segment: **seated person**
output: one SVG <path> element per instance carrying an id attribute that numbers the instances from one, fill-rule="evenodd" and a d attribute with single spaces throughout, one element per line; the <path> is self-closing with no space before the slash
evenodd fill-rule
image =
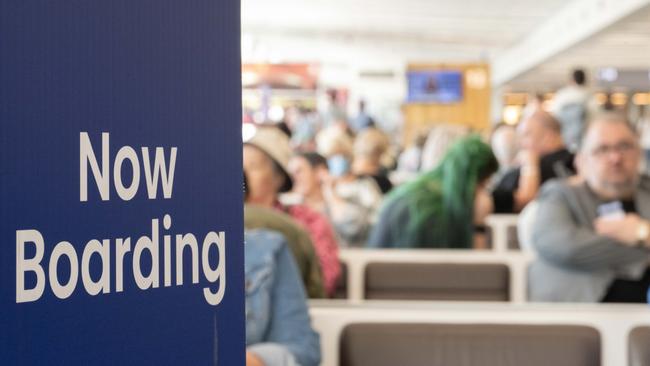
<path id="1" fill-rule="evenodd" d="M 318 259 L 316 255 L 314 247 L 308 233 L 301 227 L 289 216 L 276 210 L 255 205 L 244 204 L 244 223 L 245 229 L 258 229 L 262 228 L 276 231 L 282 234 L 286 239 L 300 273 L 306 291 L 309 298 L 325 298 L 325 292 L 322 275 Z"/>
<path id="2" fill-rule="evenodd" d="M 576 174 L 573 165 L 574 156 L 565 147 L 561 132 L 561 127 L 558 121 L 545 111 L 538 110 L 521 122 L 517 129 L 521 150 L 518 157 L 520 167 L 505 174 L 493 189 L 494 213 L 513 213 L 520 212 L 528 202 L 532 201 L 536 196 L 539 188 L 544 182 L 557 177 L 564 178 Z"/>
<path id="3" fill-rule="evenodd" d="M 517 168 L 517 155 L 519 151 L 519 145 L 516 127 L 502 122 L 493 128 L 490 138 L 490 145 L 499 164 L 499 168 L 497 172 L 491 179 L 495 184 L 499 182 L 503 176 L 513 169 Z"/>
<path id="4" fill-rule="evenodd" d="M 383 194 L 387 193 L 394 187 L 388 176 L 388 171 L 383 162 L 389 159 L 390 155 L 388 154 L 390 143 L 388 136 L 377 128 L 373 127 L 365 130 L 356 137 L 353 144 L 353 154 L 351 170 L 355 177 L 365 177 L 373 179 Z"/>
<path id="5" fill-rule="evenodd" d="M 396 181 L 396 185 L 398 185 L 416 177 L 421 168 L 423 155 L 423 150 L 427 136 L 422 130 L 416 136 L 413 142 L 399 154 L 396 171 L 390 174 L 391 180 Z"/>
<path id="6" fill-rule="evenodd" d="M 480 140 L 479 136 L 469 136 L 458 141 L 451 147 L 437 168 L 397 188 L 386 198 L 380 211 L 379 218 L 371 232 L 368 245 L 372 247 L 425 248 L 473 248 L 474 242 L 475 224 L 480 225 L 491 210 L 491 201 L 484 187 L 490 176 L 497 170 L 497 162 L 489 146 Z"/>
<path id="7" fill-rule="evenodd" d="M 348 246 L 365 246 L 370 227 L 376 218 L 377 211 L 383 197 L 379 188 L 373 179 L 354 176 L 348 169 L 339 170 L 339 176 L 335 176 L 328 171 L 328 164 L 326 159 L 317 153 L 310 152 L 296 155 L 290 160 L 289 169 L 294 181 L 294 192 L 304 204 L 328 217 L 342 243 Z"/>
<path id="8" fill-rule="evenodd" d="M 266 230 L 250 230 L 245 232 L 245 250 L 246 340 L 247 349 L 246 366 L 317 366 L 320 362 L 320 351 L 319 336 L 311 327 L 305 293 L 295 263 L 283 237 L 278 233 Z"/>
<path id="9" fill-rule="evenodd" d="M 650 241 L 650 180 L 639 175 L 638 170 L 641 154 L 638 138 L 634 130 L 623 117 L 615 115 L 603 115 L 592 121 L 587 128 L 577 155 L 576 162 L 581 179 L 549 182 L 543 189 L 538 199 L 538 206 L 532 234 L 532 244 L 538 256 L 529 271 L 529 297 L 534 301 L 596 302 L 646 302 L 646 293 L 650 284 L 650 272 L 648 268 Z"/>
<path id="10" fill-rule="evenodd" d="M 322 272 L 326 292 L 329 296 L 334 293 L 338 277 L 340 273 L 340 263 L 338 257 L 338 244 L 334 232 L 327 218 L 309 207 L 300 204 L 288 206 L 281 204 L 278 199 L 279 193 L 290 191 L 292 187 L 292 180 L 288 172 L 288 162 L 292 154 L 288 137 L 277 128 L 260 126 L 252 138 L 244 142 L 243 151 L 243 166 L 250 190 L 247 203 L 274 209 L 289 215 L 307 230 L 314 245 L 319 261 Z"/>
<path id="11" fill-rule="evenodd" d="M 420 169 L 421 172 L 427 172 L 436 168 L 441 162 L 449 148 L 451 146 L 460 139 L 465 137 L 470 133 L 470 129 L 466 126 L 454 124 L 437 124 L 430 129 L 423 148 Z"/>

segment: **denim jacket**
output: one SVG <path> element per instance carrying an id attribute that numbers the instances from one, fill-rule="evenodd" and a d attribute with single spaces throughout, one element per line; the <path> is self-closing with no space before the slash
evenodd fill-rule
<path id="1" fill-rule="evenodd" d="M 246 344 L 247 349 L 262 359 L 266 366 L 317 366 L 320 362 L 320 337 L 311 327 L 304 289 L 295 262 L 282 234 L 267 230 L 246 230 L 245 237 Z"/>

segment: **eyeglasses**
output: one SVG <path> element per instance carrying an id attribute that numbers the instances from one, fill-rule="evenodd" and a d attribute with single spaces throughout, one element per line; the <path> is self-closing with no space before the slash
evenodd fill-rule
<path id="1" fill-rule="evenodd" d="M 622 155 L 626 155 L 638 149 L 637 144 L 632 142 L 626 141 L 628 142 L 623 142 L 613 145 L 607 146 L 609 145 L 604 145 L 598 146 L 591 150 L 592 155 L 598 158 L 609 156 L 610 153 L 615 152 Z"/>

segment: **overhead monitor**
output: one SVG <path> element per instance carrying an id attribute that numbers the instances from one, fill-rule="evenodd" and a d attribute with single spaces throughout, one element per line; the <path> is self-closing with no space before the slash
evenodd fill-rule
<path id="1" fill-rule="evenodd" d="M 408 85 L 408 91 L 407 102 L 418 103 L 454 103 L 462 101 L 463 97 L 463 76 L 462 71 L 454 70 L 427 70 L 425 71 L 410 71 L 407 73 Z"/>

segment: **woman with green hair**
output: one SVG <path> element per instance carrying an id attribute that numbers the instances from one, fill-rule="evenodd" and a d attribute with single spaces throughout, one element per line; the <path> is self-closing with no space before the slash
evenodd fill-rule
<path id="1" fill-rule="evenodd" d="M 394 190 L 385 200 L 380 212 L 378 221 L 373 228 L 368 243 L 369 247 L 382 248 L 472 248 L 475 224 L 480 222 L 490 210 L 491 201 L 479 198 L 479 193 L 484 191 L 484 186 L 488 179 L 498 169 L 498 163 L 490 147 L 482 141 L 478 135 L 471 135 L 460 140 L 451 146 L 443 159 L 436 168 L 426 173 Z"/>

